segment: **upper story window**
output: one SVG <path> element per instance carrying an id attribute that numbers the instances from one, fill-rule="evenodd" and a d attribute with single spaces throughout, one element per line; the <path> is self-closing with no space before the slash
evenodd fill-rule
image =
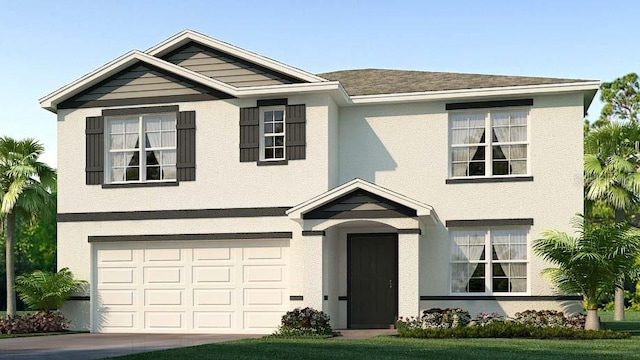
<path id="1" fill-rule="evenodd" d="M 486 229 L 488 230 L 451 231 L 451 256 L 450 275 L 451 293 L 461 294 L 468 293 L 527 293 L 527 231 L 523 229 Z"/>
<path id="2" fill-rule="evenodd" d="M 276 160 L 285 160 L 285 109 L 283 105 L 282 107 L 271 107 L 261 108 L 261 122 L 262 134 L 260 148 L 261 156 L 261 160 L 267 161 Z"/>
<path id="3" fill-rule="evenodd" d="M 467 177 L 482 177 L 524 175 L 528 173 L 528 110 L 497 110 L 476 112 L 454 113 L 450 114 L 450 147 L 451 153 L 450 174 L 452 178 Z"/>
<path id="4" fill-rule="evenodd" d="M 114 183 L 176 181 L 176 114 L 151 114 L 147 115 L 112 117 L 106 117 L 106 143 L 108 147 L 107 160 L 107 183 Z"/>

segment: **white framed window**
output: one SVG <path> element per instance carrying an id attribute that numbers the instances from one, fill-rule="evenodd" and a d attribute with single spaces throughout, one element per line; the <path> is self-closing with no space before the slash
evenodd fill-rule
<path id="1" fill-rule="evenodd" d="M 151 114 L 143 115 L 109 117 L 105 118 L 106 128 L 105 134 L 107 147 L 106 155 L 106 177 L 107 183 L 159 182 L 176 180 L 176 114 Z"/>
<path id="2" fill-rule="evenodd" d="M 266 161 L 285 160 L 285 106 L 278 106 L 276 107 L 264 107 L 260 108 L 261 127 L 260 156 L 262 161 Z"/>
<path id="3" fill-rule="evenodd" d="M 525 175 L 529 173 L 528 110 L 520 109 L 516 110 L 498 110 L 451 113 L 449 122 L 450 134 L 450 178 L 473 177 L 496 177 Z"/>
<path id="4" fill-rule="evenodd" d="M 528 266 L 527 241 L 528 231 L 524 229 L 490 229 L 476 230 L 450 230 L 451 247 L 450 274 L 450 290 L 452 294 L 473 294 L 528 293 Z"/>

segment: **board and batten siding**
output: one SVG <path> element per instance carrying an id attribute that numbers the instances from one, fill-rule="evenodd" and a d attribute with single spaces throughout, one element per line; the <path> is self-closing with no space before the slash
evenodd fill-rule
<path id="1" fill-rule="evenodd" d="M 301 83 L 304 81 L 268 69 L 236 57 L 202 45 L 191 42 L 183 46 L 175 51 L 164 56 L 163 59 L 175 64 L 236 87 L 244 87 Z"/>

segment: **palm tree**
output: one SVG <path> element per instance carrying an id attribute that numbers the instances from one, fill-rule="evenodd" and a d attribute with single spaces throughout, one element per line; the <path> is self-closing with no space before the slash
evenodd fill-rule
<path id="1" fill-rule="evenodd" d="M 68 268 L 64 268 L 55 273 L 45 272 L 38 270 L 30 274 L 18 276 L 16 279 L 16 287 L 22 301 L 33 310 L 40 310 L 49 311 L 59 309 L 69 297 L 88 282 L 81 280 L 76 280 L 71 272 Z"/>
<path id="2" fill-rule="evenodd" d="M 588 217 L 592 217 L 595 209 L 609 208 L 613 210 L 615 222 L 626 222 L 626 212 L 639 205 L 640 185 L 640 160 L 638 151 L 640 142 L 640 127 L 637 122 L 621 123 L 614 122 L 602 126 L 588 133 L 585 139 L 584 172 L 585 176 L 585 209 Z M 624 277 L 616 285 L 615 296 L 615 309 L 614 320 L 624 320 L 624 294 L 623 289 Z"/>
<path id="3" fill-rule="evenodd" d="M 637 277 L 638 271 L 636 260 L 640 252 L 640 231 L 626 223 L 613 223 L 585 224 L 583 216 L 577 216 L 573 221 L 573 225 L 577 232 L 577 237 L 552 229 L 545 229 L 542 233 L 542 238 L 534 241 L 532 246 L 535 254 L 558 267 L 542 270 L 544 274 L 562 291 L 566 293 L 578 293 L 582 294 L 587 305 L 587 316 L 586 329 L 599 329 L 599 322 L 597 314 L 598 300 L 602 294 L 602 290 L 609 288 L 619 280 L 621 276 Z"/>
<path id="4" fill-rule="evenodd" d="M 34 139 L 15 140 L 9 137 L 0 137 L 0 217 L 2 221 L 6 239 L 6 271 L 7 293 L 7 315 L 14 317 L 16 313 L 15 291 L 14 252 L 16 216 L 35 217 L 39 209 L 47 205 L 50 200 L 50 190 L 55 186 L 56 178 L 55 170 L 38 160 L 44 151 L 44 147 Z"/>

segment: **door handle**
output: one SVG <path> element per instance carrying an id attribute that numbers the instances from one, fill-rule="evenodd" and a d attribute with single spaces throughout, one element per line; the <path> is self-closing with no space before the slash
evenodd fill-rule
<path id="1" fill-rule="evenodd" d="M 389 289 L 392 289 L 393 287 L 393 285 L 392 280 L 389 280 Z"/>

